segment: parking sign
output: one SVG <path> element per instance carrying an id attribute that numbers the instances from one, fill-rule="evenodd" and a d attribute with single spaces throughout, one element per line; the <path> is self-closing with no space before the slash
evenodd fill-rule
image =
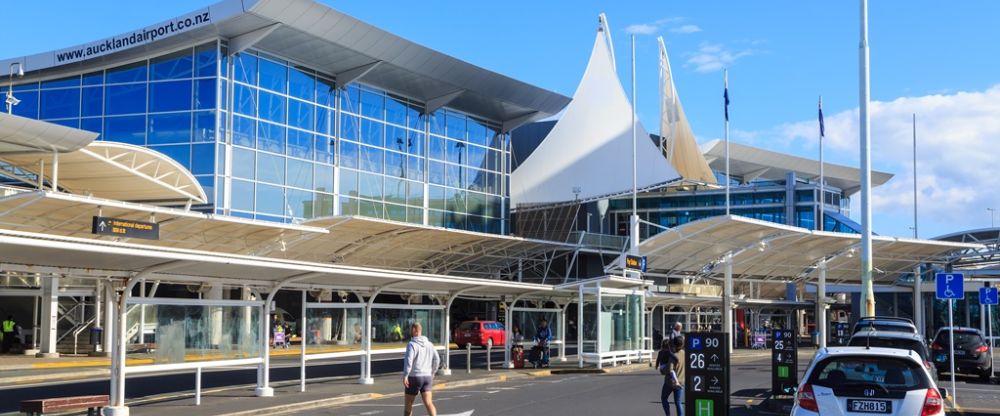
<path id="1" fill-rule="evenodd" d="M 936 298 L 940 300 L 953 299 L 964 299 L 964 275 L 961 273 L 936 273 L 935 277 L 936 285 Z"/>
<path id="2" fill-rule="evenodd" d="M 984 287 L 979 289 L 980 304 L 985 305 L 998 305 L 998 291 L 996 287 Z"/>

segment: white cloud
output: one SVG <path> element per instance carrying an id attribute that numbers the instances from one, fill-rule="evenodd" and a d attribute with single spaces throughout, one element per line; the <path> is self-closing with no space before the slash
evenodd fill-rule
<path id="1" fill-rule="evenodd" d="M 688 24 L 670 29 L 670 32 L 675 33 L 684 34 L 688 34 L 700 32 L 702 30 L 698 25 Z"/>
<path id="2" fill-rule="evenodd" d="M 645 35 L 650 35 L 656 33 L 658 30 L 658 26 L 653 24 L 634 24 L 626 27 L 625 32 L 630 34 Z"/>
<path id="3" fill-rule="evenodd" d="M 872 204 L 875 232 L 907 237 L 912 221 L 913 176 L 912 159 L 912 114 L 917 113 L 917 176 L 921 237 L 932 237 L 951 232 L 989 226 L 990 217 L 985 208 L 1000 208 L 1000 193 L 996 192 L 996 181 L 1000 175 L 1000 83 L 984 91 L 899 98 L 888 102 L 873 102 L 871 106 L 872 134 L 872 161 L 876 170 L 884 170 L 896 175 L 891 181 L 872 190 Z M 859 157 L 859 110 L 855 109 L 825 115 L 826 147 L 830 160 L 855 166 Z M 781 151 L 793 147 L 815 153 L 817 147 L 818 125 L 815 119 L 776 126 L 768 131 L 745 133 L 747 141 Z M 857 214 L 861 195 L 857 194 L 852 198 L 852 213 Z"/>
<path id="4" fill-rule="evenodd" d="M 732 51 L 720 44 L 702 43 L 697 52 L 693 53 L 688 59 L 685 65 L 687 67 L 693 67 L 696 72 L 704 73 L 717 71 L 729 66 L 738 59 L 748 56 L 753 55 L 753 50 L 748 49 L 739 51 Z"/>

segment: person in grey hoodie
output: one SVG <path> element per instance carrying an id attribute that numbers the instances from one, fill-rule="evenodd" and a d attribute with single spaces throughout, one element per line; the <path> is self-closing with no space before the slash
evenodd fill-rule
<path id="1" fill-rule="evenodd" d="M 433 377 L 440 365 L 440 356 L 429 339 L 422 335 L 422 325 L 418 322 L 414 322 L 410 327 L 411 339 L 407 345 L 404 357 L 403 383 L 405 390 L 405 399 L 404 416 L 412 416 L 412 409 L 416 396 L 419 392 L 427 411 L 430 416 L 436 416 L 436 409 L 432 402 L 432 395 Z"/>

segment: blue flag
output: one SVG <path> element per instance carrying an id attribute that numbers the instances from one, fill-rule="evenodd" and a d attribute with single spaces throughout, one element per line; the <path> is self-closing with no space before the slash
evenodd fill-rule
<path id="1" fill-rule="evenodd" d="M 725 121 L 729 122 L 728 108 L 730 101 L 728 93 L 728 85 L 726 85 L 724 89 L 724 96 L 725 110 L 724 108 L 725 116 Z"/>
<path id="2" fill-rule="evenodd" d="M 825 130 L 823 114 L 822 107 L 822 99 L 820 96 L 819 103 L 818 117 L 819 121 L 820 135 L 821 137 L 825 137 Z"/>

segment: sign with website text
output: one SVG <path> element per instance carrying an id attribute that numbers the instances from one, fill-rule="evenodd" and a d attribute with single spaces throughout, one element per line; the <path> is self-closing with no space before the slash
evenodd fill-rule
<path id="1" fill-rule="evenodd" d="M 92 233 L 99 235 L 107 235 L 128 238 L 137 238 L 155 240 L 159 240 L 159 226 L 157 223 L 107 217 L 94 216 L 92 223 Z"/>
<path id="2" fill-rule="evenodd" d="M 793 330 L 779 330 L 772 330 L 772 396 L 793 396 L 796 392 L 798 383 L 797 376 L 797 338 Z"/>
<path id="3" fill-rule="evenodd" d="M 685 364 L 685 415 L 708 416 L 727 415 L 729 408 L 729 356 L 726 345 L 727 333 L 717 332 L 695 332 L 686 334 L 684 354 Z"/>

